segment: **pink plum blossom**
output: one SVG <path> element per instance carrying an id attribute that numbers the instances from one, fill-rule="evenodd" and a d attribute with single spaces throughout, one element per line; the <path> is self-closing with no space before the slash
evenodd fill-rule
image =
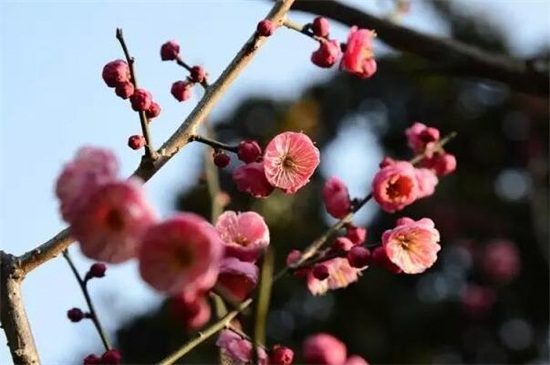
<path id="1" fill-rule="evenodd" d="M 207 323 L 211 315 L 211 309 L 205 297 L 201 295 L 190 297 L 183 293 L 172 298 L 170 302 L 170 309 L 172 314 L 177 320 L 181 321 L 184 327 L 188 329 L 198 329 Z"/>
<path id="2" fill-rule="evenodd" d="M 251 342 L 243 338 L 238 334 L 230 330 L 222 330 L 215 344 L 222 349 L 224 355 L 239 363 L 250 363 L 252 359 L 252 348 L 253 346 Z M 268 359 L 267 354 L 264 349 L 260 347 L 258 350 L 258 363 L 261 365 L 267 365 Z"/>
<path id="3" fill-rule="evenodd" d="M 440 249 L 439 241 L 440 235 L 437 229 L 435 229 L 433 221 L 429 218 L 425 218 L 415 221 L 409 218 L 402 218 L 398 220 L 395 228 L 384 232 L 382 236 L 382 242 L 388 257 L 393 263 L 403 270 L 404 273 L 411 274 L 421 273 L 433 265 L 437 259 L 437 254 Z"/>
<path id="4" fill-rule="evenodd" d="M 310 292 L 314 295 L 320 295 L 324 294 L 329 290 L 333 290 L 347 287 L 350 284 L 358 280 L 360 274 L 362 269 L 353 268 L 348 262 L 347 258 L 342 258 L 338 257 L 323 262 L 323 266 L 327 268 L 329 276 L 324 280 L 317 279 L 313 273 L 313 270 L 309 270 L 307 278 L 307 285 Z"/>
<path id="5" fill-rule="evenodd" d="M 55 192 L 60 202 L 60 208 L 63 219 L 70 224 L 80 209 L 86 202 L 90 194 L 96 187 L 116 179 L 119 171 L 119 165 L 116 157 L 111 151 L 102 148 L 86 146 L 78 150 L 74 160 L 66 164 L 58 178 L 56 183 Z"/>
<path id="6" fill-rule="evenodd" d="M 435 128 L 429 127 L 422 123 L 417 122 L 407 129 L 406 128 L 405 134 L 407 138 L 408 145 L 414 153 L 419 154 L 423 153 L 427 148 L 431 148 L 438 142 L 440 138 L 440 134 L 439 130 Z"/>
<path id="7" fill-rule="evenodd" d="M 99 186 L 92 190 L 89 197 L 71 222 L 71 235 L 80 242 L 80 247 L 84 255 L 92 259 L 112 263 L 119 263 L 136 256 L 140 241 L 146 229 L 156 222 L 156 214 L 146 199 L 141 184 L 136 180 L 109 182 Z"/>
<path id="8" fill-rule="evenodd" d="M 174 295 L 185 294 L 189 297 L 193 297 L 202 291 L 209 290 L 216 282 L 219 270 L 219 265 L 223 255 L 223 244 L 214 227 L 201 217 L 191 213 L 179 213 L 170 219 L 150 227 L 145 234 L 139 253 L 139 270 L 143 280 L 158 291 Z"/>
<path id="9" fill-rule="evenodd" d="M 295 193 L 299 189 L 309 182 L 310 178 L 319 164 L 320 160 L 320 155 L 319 151 L 308 136 L 302 133 L 292 132 L 285 132 L 276 136 L 270 141 L 265 150 L 264 159 L 265 174 L 268 181 L 274 186 L 289 194 Z"/>
<path id="10" fill-rule="evenodd" d="M 335 337 L 327 333 L 318 333 L 307 338 L 303 343 L 302 348 L 302 352 L 305 363 L 310 364 L 337 365 L 341 365 L 345 363 L 347 355 L 346 345 L 341 341 Z"/>
<path id="11" fill-rule="evenodd" d="M 367 233 L 367 229 L 362 227 L 351 225 L 353 224 L 350 224 L 346 225 L 346 233 L 345 237 L 351 241 L 354 245 L 358 245 L 363 243 L 366 239 Z"/>
<path id="12" fill-rule="evenodd" d="M 422 161 L 422 165 L 427 168 L 433 169 L 438 176 L 444 176 L 450 174 L 456 170 L 457 164 L 456 157 L 452 154 L 440 151 L 438 153 L 434 153 L 431 157 L 425 158 Z"/>
<path id="13" fill-rule="evenodd" d="M 417 198 L 419 199 L 427 197 L 433 195 L 433 194 L 438 183 L 438 178 L 432 170 L 424 168 L 415 168 L 415 174 L 418 188 L 417 193 Z"/>
<path id="14" fill-rule="evenodd" d="M 383 210 L 389 213 L 393 213 L 412 203 L 417 199 L 418 187 L 414 166 L 406 161 L 399 161 L 388 165 L 380 169 L 375 176 L 372 183 L 373 197 Z"/>
<path id="15" fill-rule="evenodd" d="M 221 287 L 235 299 L 241 301 L 247 298 L 248 296 L 257 285 L 258 281 L 258 267 L 254 264 L 250 262 L 245 262 L 233 257 L 225 257 L 220 264 L 220 270 L 218 278 L 217 285 Z"/>
<path id="16" fill-rule="evenodd" d="M 385 268 L 393 273 L 398 274 L 403 273 L 403 270 L 392 262 L 389 258 L 387 254 L 386 250 L 384 246 L 378 246 L 374 248 L 371 254 L 371 261 L 372 263 Z"/>
<path id="17" fill-rule="evenodd" d="M 322 195 L 325 206 L 330 215 L 339 219 L 347 215 L 351 209 L 351 204 L 348 190 L 346 185 L 341 180 L 336 177 L 331 177 L 326 182 L 323 188 Z"/>
<path id="18" fill-rule="evenodd" d="M 375 32 L 371 30 L 363 29 L 353 26 L 350 30 L 348 37 L 347 44 L 340 65 L 341 68 L 362 78 L 369 78 L 377 71 L 377 65 L 373 53 L 372 39 L 375 37 Z"/>
<path id="19" fill-rule="evenodd" d="M 215 226 L 225 246 L 226 256 L 239 258 L 240 260 L 253 262 L 260 256 L 262 252 L 269 244 L 270 240 L 269 229 L 262 216 L 252 211 L 239 213 L 232 211 L 226 211 L 219 216 Z"/>
<path id="20" fill-rule="evenodd" d="M 289 365 L 293 363 L 294 357 L 294 351 L 287 347 L 283 346 L 279 344 L 275 344 L 269 354 L 269 365 Z"/>
<path id="21" fill-rule="evenodd" d="M 238 190 L 242 192 L 245 192 L 257 198 L 264 198 L 268 196 L 273 192 L 274 188 L 266 177 L 263 162 L 253 162 L 255 163 L 250 163 L 237 168 L 233 171 L 232 178 L 236 185 Z"/>
<path id="22" fill-rule="evenodd" d="M 342 54 L 340 44 L 337 40 L 321 40 L 318 49 L 312 53 L 311 58 L 311 62 L 317 66 L 323 68 L 329 68 L 333 66 L 338 60 Z"/>

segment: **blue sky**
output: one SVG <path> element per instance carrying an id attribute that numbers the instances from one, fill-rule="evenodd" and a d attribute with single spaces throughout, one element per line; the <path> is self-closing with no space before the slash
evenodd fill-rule
<path id="1" fill-rule="evenodd" d="M 101 78 L 101 69 L 106 62 L 123 57 L 114 35 L 116 27 L 123 27 L 131 52 L 137 59 L 136 69 L 141 86 L 150 90 L 163 108 L 161 116 L 153 122 L 152 128 L 155 144 L 160 145 L 187 115 L 199 99 L 200 91 L 188 102 L 179 104 L 170 96 L 170 83 L 184 77 L 183 71 L 173 64 L 160 62 L 159 47 L 167 39 L 178 39 L 182 46 L 182 55 L 190 64 L 202 64 L 213 77 L 218 75 L 269 10 L 270 4 L 259 0 L 221 1 L 193 1 L 176 2 L 112 1 L 3 1 L 0 6 L 1 80 L 1 109 L 0 240 L 2 249 L 14 254 L 20 254 L 44 242 L 64 227 L 58 213 L 53 191 L 54 182 L 63 165 L 81 145 L 98 145 L 113 149 L 120 158 L 123 176 L 129 175 L 139 163 L 140 154 L 125 147 L 128 136 L 139 132 L 138 120 L 127 104 L 105 86 Z M 25 280 L 23 287 L 28 313 L 43 364 L 68 363 L 75 352 L 99 348 L 100 344 L 90 323 L 73 324 L 66 320 L 66 310 L 74 306 L 84 306 L 83 298 L 65 262 L 60 258 L 40 267 Z M 270 40 L 214 110 L 213 117 L 229 112 L 238 101 L 249 95 L 273 95 L 286 98 L 296 97 L 310 82 L 330 77 L 332 71 L 318 69 L 308 62 L 310 54 L 316 47 L 309 39 L 282 28 Z M 134 263 L 109 268 L 107 279 L 93 282 L 92 289 L 100 315 L 107 327 L 113 329 L 135 314 L 146 310 L 161 299 L 139 280 Z M 523 55 L 550 38 L 548 1 L 518 3 L 510 1 L 485 1 L 469 2 L 462 0 L 476 16 L 495 16 L 495 21 L 510 32 L 512 50 Z M 199 148 L 189 145 L 146 185 L 149 196 L 163 217 L 170 215 L 174 194 L 182 185 L 193 184 L 200 159 Z M 353 148 L 364 148 L 368 132 L 363 130 L 361 140 L 346 130 L 329 150 L 322 168 L 324 173 L 338 175 L 351 183 L 353 193 L 360 195 L 368 177 L 338 167 L 330 150 L 346 154 Z M 427 32 L 445 34 L 445 30 L 437 20 L 421 3 L 415 2 L 405 24 Z M 352 4 L 375 11 L 388 8 L 386 1 L 349 0 Z M 85 271 L 90 262 L 81 257 L 76 246 L 71 249 L 81 270 Z M 345 41 L 347 28 L 335 26 L 331 36 Z M 7 347 L 0 345 L 0 363 L 11 363 Z M 364 171 L 373 170 L 377 154 L 371 161 L 366 161 Z M 291 18 L 306 23 L 312 17 L 297 14 Z"/>

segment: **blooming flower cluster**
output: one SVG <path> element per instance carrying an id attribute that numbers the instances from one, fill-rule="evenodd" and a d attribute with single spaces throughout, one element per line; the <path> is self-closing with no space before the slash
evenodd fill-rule
<path id="1" fill-rule="evenodd" d="M 452 154 L 446 153 L 440 145 L 440 134 L 437 129 L 428 127 L 421 123 L 414 123 L 406 132 L 408 143 L 413 152 L 421 156 L 420 163 L 423 167 L 417 168 L 407 161 L 396 161 L 386 157 L 380 164 L 380 168 L 372 182 L 373 197 L 384 211 L 391 213 L 401 210 L 419 199 L 427 197 L 433 194 L 438 183 L 438 176 L 448 175 L 456 169 L 456 159 Z"/>
<path id="2" fill-rule="evenodd" d="M 317 17 L 309 26 L 319 43 L 319 48 L 311 54 L 311 62 L 321 68 L 330 68 L 340 60 L 340 68 L 364 79 L 372 77 L 378 68 L 374 57 L 372 41 L 376 34 L 374 31 L 366 29 L 360 29 L 356 26 L 352 27 L 348 35 L 347 43 L 342 45 L 336 40 L 329 39 L 329 23 L 324 17 Z"/>

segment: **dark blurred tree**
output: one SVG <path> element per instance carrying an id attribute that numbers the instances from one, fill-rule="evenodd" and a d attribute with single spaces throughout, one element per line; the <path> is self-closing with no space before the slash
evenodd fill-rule
<path id="1" fill-rule="evenodd" d="M 458 131 L 458 137 L 447 148 L 458 160 L 458 172 L 441 180 L 435 195 L 419 202 L 394 215 L 379 212 L 371 222 L 354 222 L 368 225 L 368 243 L 377 243 L 383 230 L 393 227 L 398 216 L 431 217 L 442 234 L 442 249 L 438 263 L 425 274 L 416 276 L 394 275 L 375 267 L 369 268 L 358 283 L 320 297 L 310 296 L 301 278 L 289 277 L 274 286 L 269 320 L 268 344 L 280 342 L 299 351 L 302 340 L 314 332 L 327 331 L 341 338 L 348 346 L 349 351 L 363 356 L 371 363 L 522 363 L 548 359 L 549 274 L 548 269 L 548 167 L 549 107 L 547 99 L 516 92 L 498 83 L 431 72 L 432 63 L 410 55 L 379 57 L 379 72 L 371 79 L 363 81 L 344 73 L 336 73 L 329 81 L 310 85 L 296 101 L 251 98 L 243 101 L 228 118 L 214 122 L 217 138 L 226 142 L 235 142 L 245 138 L 254 138 L 265 144 L 276 133 L 286 130 L 303 130 L 316 142 L 322 154 L 337 135 L 338 130 L 352 118 L 359 124 L 364 123 L 377 138 L 384 153 L 395 158 L 410 159 L 403 131 L 416 120 L 440 128 L 443 133 Z M 320 195 L 324 180 L 318 171 L 308 186 L 295 195 L 275 194 L 265 200 L 256 200 L 237 192 L 230 178 L 231 167 L 221 171 L 221 187 L 232 196 L 228 209 L 261 211 L 268 222 L 278 267 L 282 267 L 287 253 L 294 248 L 303 248 L 328 227 Z M 174 350 L 191 335 L 181 330 L 164 305 L 118 329 L 117 342 L 127 363 L 153 363 Z M 470 20 L 444 2 L 434 1 L 434 7 L 450 26 L 453 38 L 507 55 L 505 37 L 483 19 Z M 482 264 L 486 245 L 496 239 L 512 241 L 520 251 L 521 273 L 509 283 L 496 283 L 487 276 Z M 193 188 L 182 191 L 175 201 L 178 209 L 196 212 L 209 218 L 208 191 L 202 179 Z M 181 363 L 217 362 L 217 354 L 211 340 L 183 359 Z M 366 156 L 358 155 L 350 160 L 341 162 L 358 169 L 364 168 Z M 547 59 L 548 49 L 540 53 Z M 484 288 L 476 293 L 471 288 Z M 245 326 L 251 322 L 243 317 Z"/>

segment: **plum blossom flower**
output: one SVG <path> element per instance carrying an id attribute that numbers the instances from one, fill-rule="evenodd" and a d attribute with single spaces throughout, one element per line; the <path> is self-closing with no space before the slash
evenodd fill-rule
<path id="1" fill-rule="evenodd" d="M 272 185 L 282 190 L 288 194 L 292 194 L 309 182 L 310 178 L 321 160 L 319 151 L 308 136 L 302 133 L 292 132 L 285 132 L 276 136 L 270 141 L 265 150 L 264 157 L 264 165 L 266 178 Z"/>
<path id="2" fill-rule="evenodd" d="M 238 334 L 230 330 L 222 330 L 216 342 L 216 345 L 221 348 L 224 354 L 233 360 L 242 363 L 250 363 L 252 356 L 252 348 L 253 346 L 251 342 L 243 338 Z M 267 354 L 264 349 L 260 347 L 258 350 L 258 361 L 260 365 L 267 365 L 268 359 Z"/>
<path id="3" fill-rule="evenodd" d="M 217 285 L 223 288 L 237 300 L 244 300 L 258 284 L 258 267 L 254 264 L 250 262 L 245 262 L 233 257 L 225 257 L 220 264 L 220 270 L 218 278 Z"/>
<path id="4" fill-rule="evenodd" d="M 430 157 L 424 158 L 422 161 L 422 165 L 427 168 L 433 169 L 435 173 L 439 176 L 444 176 L 449 174 L 455 171 L 457 166 L 456 158 L 453 154 L 447 153 L 444 151 L 439 151 L 435 153 Z"/>
<path id="5" fill-rule="evenodd" d="M 275 344 L 269 354 L 269 364 L 278 365 L 289 365 L 293 363 L 294 357 L 294 351 L 287 347 L 283 346 L 279 344 Z"/>
<path id="6" fill-rule="evenodd" d="M 360 29 L 356 26 L 353 26 L 350 30 L 345 51 L 340 64 L 341 68 L 358 76 L 361 78 L 369 78 L 377 71 L 377 65 L 373 53 L 372 39 L 376 36 L 375 31 L 364 29 Z"/>
<path id="7" fill-rule="evenodd" d="M 330 215 L 339 219 L 347 215 L 351 209 L 351 204 L 347 186 L 341 180 L 336 177 L 331 177 L 326 182 L 323 188 L 322 195 L 325 206 Z"/>
<path id="8" fill-rule="evenodd" d="M 328 271 L 329 275 L 325 280 L 320 280 L 315 277 L 312 270 L 309 270 L 307 277 L 307 285 L 310 292 L 314 295 L 320 295 L 324 294 L 329 290 L 333 290 L 347 287 L 350 284 L 358 280 L 361 270 L 366 269 L 364 268 L 358 269 L 351 266 L 346 258 L 337 257 L 323 262 L 323 266 L 325 266 Z"/>
<path id="9" fill-rule="evenodd" d="M 97 187 L 91 192 L 89 197 L 72 220 L 70 230 L 73 237 L 79 241 L 81 249 L 84 255 L 92 259 L 112 263 L 119 263 L 136 256 L 140 241 L 146 229 L 156 222 L 156 214 L 146 199 L 141 184 L 136 180 L 126 180 L 106 183 Z"/>
<path id="10" fill-rule="evenodd" d="M 438 129 L 432 127 L 428 127 L 422 123 L 417 122 L 407 129 L 406 128 L 405 134 L 407 138 L 408 145 L 414 153 L 419 154 L 423 153 L 427 149 L 432 149 L 439 140 L 440 138 L 440 133 Z"/>
<path id="11" fill-rule="evenodd" d="M 388 257 L 393 263 L 403 270 L 404 273 L 411 274 L 421 273 L 433 265 L 437 259 L 437 253 L 440 249 L 439 241 L 440 235 L 437 229 L 435 229 L 433 221 L 429 218 L 425 218 L 415 221 L 409 218 L 402 218 L 398 220 L 395 228 L 384 232 L 382 236 L 382 242 Z"/>
<path id="12" fill-rule="evenodd" d="M 304 342 L 302 348 L 302 352 L 305 363 L 310 364 L 337 365 L 341 365 L 345 363 L 347 355 L 346 345 L 341 341 L 335 337 L 327 333 L 318 333 L 307 338 Z"/>
<path id="13" fill-rule="evenodd" d="M 60 208 L 63 219 L 70 224 L 80 209 L 87 201 L 91 192 L 98 186 L 116 180 L 119 170 L 119 165 L 116 156 L 110 151 L 106 149 L 95 147 L 87 146 L 79 149 L 74 160 L 66 164 L 63 169 L 57 180 L 55 188 L 55 193 L 60 202 Z"/>
<path id="14" fill-rule="evenodd" d="M 255 163 L 250 163 L 237 168 L 233 171 L 232 178 L 236 185 L 238 190 L 242 192 L 245 192 L 257 198 L 264 198 L 268 196 L 273 192 L 274 188 L 266 177 L 263 162 L 253 162 Z"/>
<path id="15" fill-rule="evenodd" d="M 338 60 L 342 54 L 340 44 L 337 40 L 321 40 L 319 46 L 319 48 L 311 54 L 311 62 L 317 66 L 323 68 L 329 68 L 333 66 Z"/>
<path id="16" fill-rule="evenodd" d="M 205 297 L 201 295 L 191 297 L 186 295 L 186 293 L 181 294 L 172 298 L 170 302 L 170 309 L 172 314 L 177 320 L 181 321 L 184 327 L 188 329 L 198 329 L 209 321 L 211 314 L 211 309 Z"/>
<path id="17" fill-rule="evenodd" d="M 225 246 L 226 256 L 235 257 L 244 261 L 254 262 L 269 244 L 270 240 L 269 229 L 262 216 L 252 211 L 239 213 L 232 211 L 226 211 L 219 216 L 215 226 Z"/>
<path id="18" fill-rule="evenodd" d="M 367 361 L 363 358 L 357 355 L 353 355 L 349 357 L 348 357 L 344 365 L 369 365 Z"/>
<path id="19" fill-rule="evenodd" d="M 145 232 L 139 252 L 139 270 L 143 280 L 158 291 L 175 295 L 185 294 L 192 297 L 203 291 L 210 289 L 216 282 L 219 270 L 219 265 L 223 255 L 223 244 L 214 227 L 201 217 L 191 213 L 180 213 L 168 220 L 152 226 Z"/>
<path id="20" fill-rule="evenodd" d="M 438 179 L 434 172 L 430 169 L 422 168 L 415 168 L 415 174 L 418 188 L 417 193 L 417 198 L 419 199 L 427 197 L 433 195 L 433 194 L 438 183 Z"/>
<path id="21" fill-rule="evenodd" d="M 391 213 L 395 212 L 414 202 L 417 198 L 418 192 L 418 184 L 417 179 L 413 165 L 406 161 L 398 161 L 382 168 L 378 171 L 373 180 L 372 187 L 374 198 L 384 211 Z"/>

